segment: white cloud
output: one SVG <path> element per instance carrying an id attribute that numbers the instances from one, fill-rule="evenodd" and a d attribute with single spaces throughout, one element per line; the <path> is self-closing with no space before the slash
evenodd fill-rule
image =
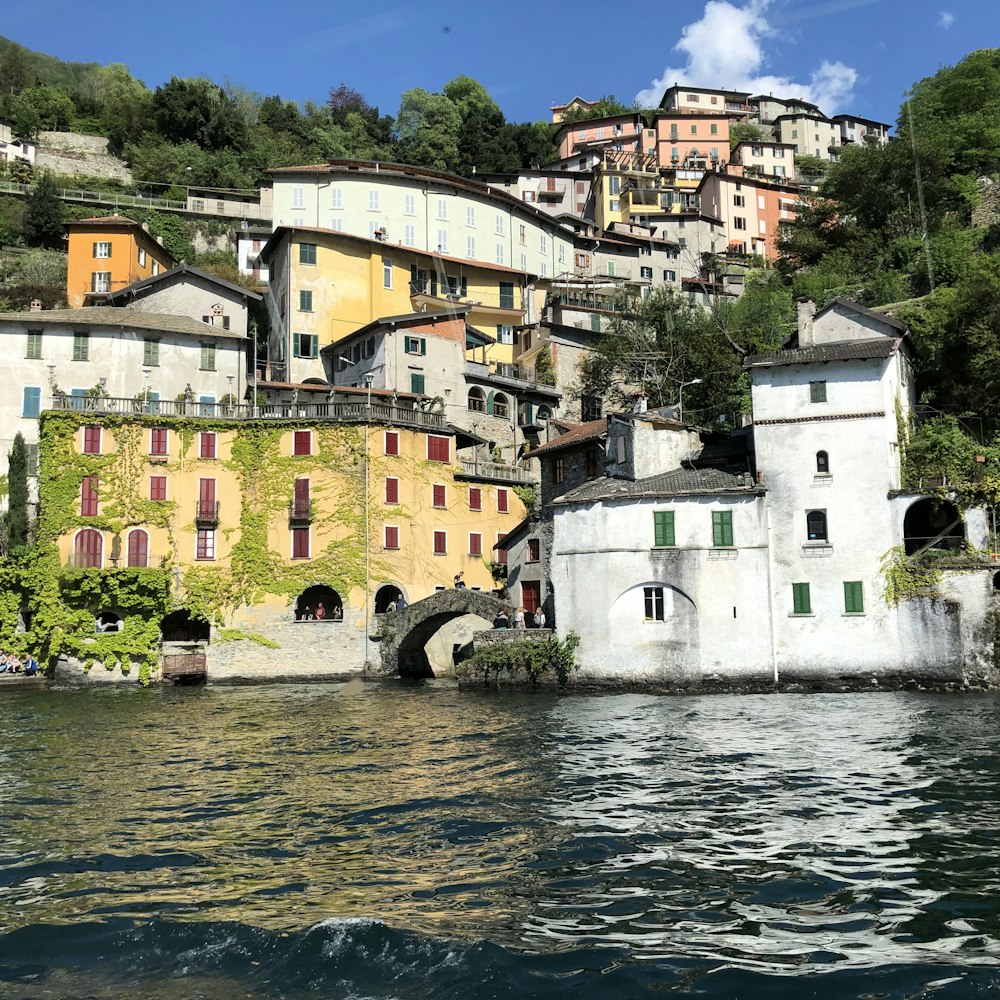
<path id="1" fill-rule="evenodd" d="M 951 12 L 942 10 L 940 11 L 937 23 L 937 27 L 946 30 L 950 29 L 954 23 L 955 17 Z"/>
<path id="2" fill-rule="evenodd" d="M 798 98 L 818 104 L 827 115 L 839 112 L 841 102 L 850 97 L 857 79 L 857 72 L 845 63 L 824 61 L 812 72 L 808 83 L 797 82 L 789 77 L 762 73 L 767 64 L 762 42 L 776 33 L 765 15 L 772 0 L 751 0 L 742 7 L 725 0 L 707 0 L 701 19 L 685 26 L 675 49 L 685 55 L 685 65 L 666 68 L 661 76 L 637 94 L 635 100 L 644 106 L 657 107 L 666 88 L 676 83 L 700 87 L 717 87 Z"/>

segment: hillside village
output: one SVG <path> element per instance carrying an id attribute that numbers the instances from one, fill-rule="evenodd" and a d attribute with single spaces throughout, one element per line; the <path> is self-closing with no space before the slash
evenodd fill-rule
<path id="1" fill-rule="evenodd" d="M 783 234 L 815 198 L 822 171 L 851 147 L 886 148 L 891 126 L 787 97 L 672 85 L 654 111 L 612 111 L 578 97 L 551 110 L 552 161 L 510 172 L 449 170 L 362 157 L 273 166 L 257 191 L 188 186 L 175 199 L 61 188 L 61 197 L 92 205 L 64 224 L 65 288 L 0 315 L 11 388 L 0 403 L 0 464 L 31 517 L 18 537 L 8 537 L 0 611 L 0 645 L 32 653 L 63 676 L 154 678 L 236 669 L 248 652 L 277 675 L 310 673 L 435 675 L 453 672 L 491 619 L 486 595 L 545 624 L 533 640 L 579 636 L 577 679 L 598 684 L 680 687 L 789 684 L 993 684 L 996 571 L 984 498 L 907 474 L 908 430 L 920 410 L 913 339 L 904 319 L 846 296 L 799 299 L 797 316 L 711 372 L 645 338 L 635 317 L 662 302 L 681 303 L 720 343 L 729 338 L 725 318 L 781 259 Z M 129 207 L 229 221 L 237 266 L 231 273 L 182 259 Z M 47 181 L 30 176 L 44 148 L 0 122 L 0 158 L 23 171 L 4 190 L 32 199 Z M 585 373 L 607 343 L 629 363 L 603 386 Z M 406 634 L 390 659 L 382 641 L 406 608 Z M 719 414 L 718 397 L 747 389 L 745 412 Z"/>

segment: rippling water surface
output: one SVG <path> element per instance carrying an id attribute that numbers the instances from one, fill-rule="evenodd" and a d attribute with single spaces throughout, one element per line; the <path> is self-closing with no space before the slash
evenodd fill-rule
<path id="1" fill-rule="evenodd" d="M 656 997 L 670 992 L 708 997 L 986 998 L 1000 993 L 1000 698 L 907 694 L 716 697 L 465 695 L 432 683 L 417 688 L 366 686 L 6 694 L 0 700 L 0 997 L 337 998 Z"/>

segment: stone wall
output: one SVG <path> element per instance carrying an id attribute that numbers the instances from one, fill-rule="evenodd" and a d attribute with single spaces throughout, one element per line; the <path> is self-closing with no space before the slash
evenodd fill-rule
<path id="1" fill-rule="evenodd" d="M 108 139 L 104 137 L 65 132 L 40 132 L 35 165 L 37 169 L 48 169 L 60 174 L 87 175 L 121 181 L 127 184 L 132 182 L 131 171 L 108 151 Z"/>

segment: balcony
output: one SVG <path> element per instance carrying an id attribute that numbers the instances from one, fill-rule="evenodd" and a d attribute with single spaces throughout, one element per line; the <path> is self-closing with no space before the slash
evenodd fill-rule
<path id="1" fill-rule="evenodd" d="M 289 520 L 293 522 L 311 522 L 313 519 L 313 505 L 311 500 L 292 499 L 289 505 Z"/>
<path id="2" fill-rule="evenodd" d="M 491 374 L 497 378 L 520 382 L 524 384 L 554 391 L 552 384 L 539 382 L 536 377 L 534 369 L 521 365 L 492 361 L 489 366 Z"/>
<path id="3" fill-rule="evenodd" d="M 219 501 L 204 501 L 198 500 L 195 505 L 195 524 L 217 525 L 219 522 L 219 517 L 220 505 Z"/>
<path id="4" fill-rule="evenodd" d="M 537 192 L 537 198 L 542 199 L 556 201 L 560 200 L 564 197 L 565 191 L 564 186 L 557 186 L 555 178 L 547 178 L 544 184 L 540 185 Z"/>
<path id="5" fill-rule="evenodd" d="M 51 409 L 58 411 L 85 410 L 89 413 L 121 416 L 196 417 L 237 421 L 302 419 L 315 422 L 376 423 L 430 430 L 443 429 L 446 425 L 443 415 L 382 402 L 330 402 L 311 404 L 286 402 L 255 406 L 248 404 L 227 405 L 215 403 L 189 403 L 165 400 L 144 402 L 140 399 L 125 397 L 74 397 L 63 394 L 54 394 Z"/>
<path id="6" fill-rule="evenodd" d="M 426 306 L 429 311 L 445 311 L 449 306 L 466 305 L 471 306 L 474 312 L 482 313 L 501 322 L 518 323 L 522 321 L 527 308 L 523 290 L 518 288 L 509 293 L 503 292 L 494 293 L 477 291 L 471 294 L 449 286 L 439 286 L 438 281 L 416 280 L 409 283 L 411 303 L 418 311 L 420 306 Z M 476 266 L 473 260 L 469 266 Z"/>
<path id="7" fill-rule="evenodd" d="M 461 470 L 455 473 L 458 478 L 468 477 L 506 483 L 532 484 L 535 480 L 528 470 L 522 467 L 492 462 L 463 459 L 459 459 Z"/>

